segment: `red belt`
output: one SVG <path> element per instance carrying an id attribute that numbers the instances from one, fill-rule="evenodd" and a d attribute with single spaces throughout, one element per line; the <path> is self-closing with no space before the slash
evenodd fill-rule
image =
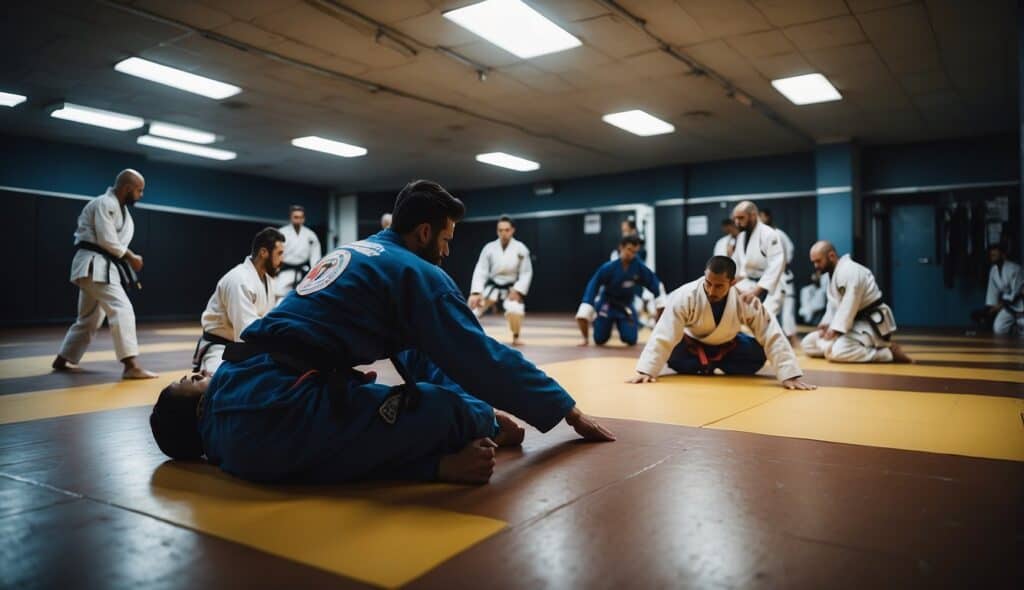
<path id="1" fill-rule="evenodd" d="M 687 351 L 697 357 L 702 368 L 706 370 L 711 370 L 710 363 L 720 361 L 737 347 L 738 344 L 735 338 L 718 346 L 716 353 L 710 356 L 707 353 L 702 342 L 688 335 L 684 334 L 684 341 Z"/>

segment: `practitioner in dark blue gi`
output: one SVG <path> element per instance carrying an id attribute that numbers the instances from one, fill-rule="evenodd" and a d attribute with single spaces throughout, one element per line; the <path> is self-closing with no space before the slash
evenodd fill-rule
<path id="1" fill-rule="evenodd" d="M 486 336 L 451 278 L 438 266 L 446 255 L 456 222 L 464 216 L 465 206 L 436 183 L 416 180 L 403 188 L 395 202 L 392 227 L 364 240 L 340 247 L 320 260 L 294 290 L 276 308 L 242 332 L 243 343 L 232 344 L 213 378 L 187 377 L 165 388 L 154 408 L 150 421 L 157 444 L 170 457 L 185 459 L 205 458 L 228 473 L 254 481 L 336 482 L 369 479 L 437 480 L 466 483 L 487 483 L 494 469 L 494 446 L 520 444 L 525 431 L 499 407 L 545 432 L 564 420 L 587 440 L 611 441 L 615 436 L 580 411 L 566 391 L 516 351 Z M 406 383 L 393 387 L 374 383 L 374 376 L 351 368 L 390 357 Z"/>
<path id="2" fill-rule="evenodd" d="M 582 336 L 581 346 L 589 345 L 589 324 L 593 321 L 594 341 L 597 345 L 604 345 L 610 337 L 613 323 L 617 329 L 621 340 L 628 345 L 636 344 L 638 336 L 637 312 L 633 301 L 645 287 L 653 293 L 660 293 L 660 281 L 654 273 L 636 257 L 641 246 L 641 240 L 635 235 L 627 235 L 621 239 L 619 247 L 619 258 L 605 263 L 599 267 L 588 283 L 576 316 Z M 659 313 L 664 306 L 663 297 L 659 296 L 655 301 Z"/>

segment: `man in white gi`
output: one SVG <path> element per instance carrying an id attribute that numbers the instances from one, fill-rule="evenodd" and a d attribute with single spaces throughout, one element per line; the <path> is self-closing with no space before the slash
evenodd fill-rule
<path id="1" fill-rule="evenodd" d="M 989 258 L 992 265 L 990 272 L 986 297 L 986 310 L 989 317 L 994 315 L 993 332 L 998 335 L 1012 334 L 1015 328 L 1017 337 L 1024 337 L 1024 275 L 1020 265 L 1007 259 L 1004 247 L 998 244 L 989 247 Z"/>
<path id="2" fill-rule="evenodd" d="M 514 238 L 515 226 L 510 217 L 502 215 L 497 224 L 498 239 L 485 245 L 480 255 L 472 277 L 471 293 L 467 303 L 479 319 L 492 306 L 501 300 L 509 328 L 513 336 L 513 345 L 518 345 L 522 320 L 525 314 L 525 306 L 524 299 L 530 287 L 533 273 L 530 252 L 527 246 Z"/>
<path id="3" fill-rule="evenodd" d="M 145 186 L 144 178 L 136 171 L 127 168 L 116 176 L 115 184 L 103 194 L 89 201 L 80 214 L 74 236 L 76 252 L 72 261 L 70 279 L 79 289 L 78 312 L 76 321 L 68 330 L 59 353 L 51 365 L 53 369 L 59 371 L 71 370 L 79 363 L 92 339 L 107 317 L 117 358 L 124 365 L 123 378 L 128 379 L 156 378 L 156 374 L 143 369 L 137 362 L 138 349 L 134 311 L 125 289 L 135 287 L 137 282 L 135 274 L 143 268 L 143 259 L 128 248 L 134 233 L 133 220 L 128 209 L 142 198 Z"/>
<path id="4" fill-rule="evenodd" d="M 826 273 L 820 273 L 816 271 L 812 274 L 810 283 L 800 289 L 800 307 L 798 313 L 805 324 L 817 324 L 823 316 L 827 306 L 827 296 L 829 277 Z"/>
<path id="5" fill-rule="evenodd" d="M 193 371 L 209 376 L 213 375 L 221 364 L 225 346 L 233 342 L 241 342 L 241 333 L 254 321 L 264 316 L 275 306 L 273 279 L 278 275 L 283 257 L 285 237 L 276 228 L 268 227 L 257 233 L 253 240 L 250 255 L 220 279 L 201 317 L 203 333 L 198 342 L 193 358 Z"/>
<path id="6" fill-rule="evenodd" d="M 810 259 L 816 271 L 829 274 L 828 303 L 825 315 L 818 327 L 802 340 L 804 353 L 812 357 L 823 357 L 833 362 L 846 363 L 893 362 L 908 363 L 913 361 L 891 339 L 897 328 L 890 306 L 883 302 L 882 293 L 869 269 L 853 261 L 849 254 L 839 257 L 833 245 L 827 241 L 818 241 L 810 249 Z"/>
<path id="7" fill-rule="evenodd" d="M 713 255 L 731 257 L 734 251 L 739 231 L 734 222 L 730 217 L 722 220 L 720 225 L 723 236 L 716 241 L 713 251 Z"/>
<path id="8" fill-rule="evenodd" d="M 704 276 L 680 287 L 669 294 L 666 308 L 641 354 L 632 383 L 654 382 L 666 365 L 677 373 L 711 375 L 717 369 L 726 374 L 753 375 L 769 360 L 775 370 L 777 378 L 786 389 L 812 390 L 817 387 L 802 381 L 801 371 L 792 348 L 780 328 L 775 317 L 769 314 L 758 299 L 743 299 L 736 287 L 736 267 L 733 259 L 723 256 L 713 256 L 707 263 Z M 753 338 L 739 330 L 746 325 L 753 334 Z"/>
<path id="9" fill-rule="evenodd" d="M 772 316 L 778 315 L 781 308 L 781 301 L 777 295 L 785 269 L 785 254 L 782 242 L 775 230 L 767 225 L 759 222 L 758 207 L 750 201 L 742 201 L 733 209 L 733 220 L 740 231 L 732 257 L 737 267 L 737 287 L 745 300 L 760 299 Z"/>
<path id="10" fill-rule="evenodd" d="M 290 212 L 290 224 L 280 227 L 279 231 L 285 236 L 284 255 L 281 270 L 276 279 L 276 293 L 278 301 L 285 297 L 304 277 L 311 267 L 320 260 L 322 253 L 320 241 L 315 233 L 304 225 L 305 219 L 305 212 L 303 207 L 299 205 L 292 205 Z"/>
<path id="11" fill-rule="evenodd" d="M 794 346 L 797 344 L 796 337 L 797 326 L 796 319 L 796 293 L 794 276 L 791 269 L 795 250 L 793 242 L 785 232 L 774 225 L 771 210 L 766 208 L 759 211 L 760 222 L 775 229 L 783 246 L 786 266 L 779 287 L 776 292 L 776 296 L 781 302 L 781 309 L 779 315 L 779 321 L 784 333 Z"/>

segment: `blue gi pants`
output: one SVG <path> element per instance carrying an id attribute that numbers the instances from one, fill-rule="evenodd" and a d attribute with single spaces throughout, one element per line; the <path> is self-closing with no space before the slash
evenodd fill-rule
<path id="1" fill-rule="evenodd" d="M 621 342 L 630 345 L 635 345 L 638 339 L 638 327 L 636 319 L 636 310 L 631 306 L 623 308 L 605 303 L 599 303 L 597 316 L 593 322 L 593 335 L 596 345 L 604 345 L 610 338 L 613 324 L 618 331 Z"/>
<path id="2" fill-rule="evenodd" d="M 737 346 L 720 360 L 709 363 L 709 369 L 720 368 L 725 374 L 751 375 L 756 373 L 766 362 L 766 357 L 763 349 L 753 337 L 739 332 L 736 337 Z M 685 340 L 674 348 L 667 363 L 670 368 L 680 374 L 699 374 L 702 368 L 698 357 L 687 350 Z M 719 347 L 704 345 L 707 356 L 716 356 Z"/>
<path id="3" fill-rule="evenodd" d="M 495 436 L 499 429 L 491 406 L 465 392 L 419 351 L 406 351 L 397 355 L 411 379 L 416 380 L 421 396 L 417 407 L 401 411 L 393 425 L 386 422 L 378 412 L 393 388 L 352 378 L 345 386 L 333 392 L 320 372 L 301 377 L 279 366 L 269 355 L 259 355 L 240 363 L 226 362 L 218 371 L 210 385 L 200 426 L 208 458 L 227 472 L 247 480 L 322 483 L 375 479 L 435 481 L 441 456 L 456 452 L 474 439 Z"/>

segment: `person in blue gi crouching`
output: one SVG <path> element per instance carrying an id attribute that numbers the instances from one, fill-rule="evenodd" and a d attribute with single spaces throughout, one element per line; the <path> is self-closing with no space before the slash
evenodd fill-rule
<path id="1" fill-rule="evenodd" d="M 332 482 L 379 479 L 486 483 L 494 472 L 494 447 L 521 444 L 526 431 L 497 407 L 546 432 L 564 420 L 588 441 L 612 441 L 615 435 L 576 408 L 575 401 L 561 386 L 514 350 L 486 336 L 454 282 L 439 266 L 448 253 L 455 226 L 465 213 L 465 206 L 437 183 L 421 180 L 406 185 L 395 200 L 392 226 L 367 239 L 342 246 L 321 259 L 279 305 L 241 333 L 243 341 L 227 347 L 222 365 L 211 378 L 194 375 L 168 385 L 161 393 L 149 420 L 159 449 L 174 459 L 206 459 L 226 472 L 251 481 Z M 395 387 L 374 383 L 375 376 L 352 369 L 388 357 L 405 382 Z"/>

